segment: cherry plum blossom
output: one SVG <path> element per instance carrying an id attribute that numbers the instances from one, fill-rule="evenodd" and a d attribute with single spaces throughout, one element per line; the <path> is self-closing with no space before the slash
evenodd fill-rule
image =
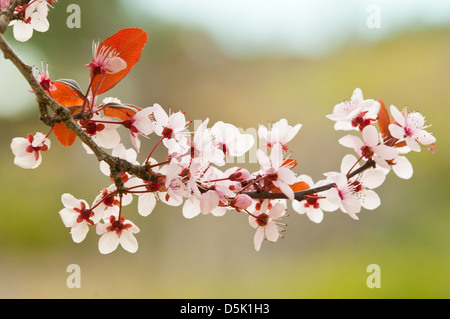
<path id="1" fill-rule="evenodd" d="M 14 160 L 14 164 L 23 168 L 28 169 L 32 169 L 36 168 L 41 164 L 42 160 L 42 152 L 46 151 L 50 148 L 51 142 L 44 134 L 38 132 L 34 135 L 28 134 L 26 138 L 17 137 L 13 139 L 10 146 L 12 151 L 15 156 Z"/>

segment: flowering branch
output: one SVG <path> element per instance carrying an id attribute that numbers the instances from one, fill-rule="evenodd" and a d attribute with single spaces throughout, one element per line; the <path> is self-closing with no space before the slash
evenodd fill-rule
<path id="1" fill-rule="evenodd" d="M 382 100 L 363 99 L 361 89 L 356 89 L 349 100 L 336 105 L 328 118 L 335 122 L 335 129 L 361 133 L 362 139 L 352 134 L 339 138 L 339 143 L 354 150 L 358 156 L 346 155 L 342 161 L 340 172 L 324 172 L 325 178 L 315 183 L 309 176 L 296 174 L 292 169 L 296 167 L 297 161 L 287 156 L 288 144 L 300 130 L 301 124 L 291 126 L 284 118 L 269 127 L 259 126 L 258 137 L 268 142 L 255 152 L 261 169 L 252 173 L 241 167 L 223 168 L 228 159 L 245 155 L 255 143 L 256 138 L 249 134 L 243 134 L 234 125 L 220 121 L 208 128 L 209 120 L 204 121 L 192 132 L 188 131 L 192 121 L 186 121 L 185 112 L 167 112 L 158 104 L 144 108 L 124 103 L 116 98 L 106 98 L 98 104 L 98 97 L 119 83 L 136 64 L 147 41 L 147 32 L 137 28 L 122 29 L 102 42 L 93 44 L 93 60 L 85 65 L 90 69 L 89 85 L 85 94 L 74 80 L 67 79 L 52 81 L 47 70 L 42 65 L 42 72 L 26 64 L 11 48 L 2 35 L 13 20 L 15 37 L 20 41 L 28 39 L 33 29 L 43 32 L 48 26 L 47 16 L 49 0 L 13 1 L 6 4 L 2 1 L 0 20 L 0 48 L 5 58 L 10 60 L 28 82 L 36 98 L 42 122 L 51 127 L 49 134 L 36 133 L 25 138 L 14 138 L 10 146 L 15 156 L 14 163 L 22 168 L 33 169 L 41 165 L 42 153 L 50 148 L 49 137 L 52 133 L 63 146 L 71 146 L 78 137 L 89 154 L 94 154 L 100 163 L 100 170 L 112 180 L 113 184 L 103 189 L 90 208 L 87 202 L 66 193 L 61 198 L 64 207 L 59 213 L 65 226 L 71 229 L 72 239 L 77 243 L 84 240 L 90 227 L 95 225 L 101 253 L 110 253 L 120 245 L 129 252 L 135 252 L 138 247 L 135 235 L 140 229 L 124 216 L 124 209 L 134 198 L 138 198 L 138 214 L 148 217 L 158 201 L 173 206 L 182 206 L 183 217 L 193 218 L 201 214 L 220 216 L 231 210 L 247 213 L 249 225 L 256 229 L 253 246 L 259 251 L 263 240 L 278 241 L 286 225 L 280 221 L 285 215 L 289 201 L 296 212 L 307 215 L 312 222 L 320 223 L 326 211 L 340 210 L 356 220 L 362 208 L 372 210 L 380 206 L 380 199 L 373 190 L 381 185 L 390 171 L 405 179 L 412 178 L 412 167 L 405 155 L 411 151 L 420 152 L 420 144 L 434 152 L 435 137 L 426 130 L 424 117 L 418 112 L 399 111 L 394 105 L 390 106 L 391 118 Z M 158 135 L 158 142 L 145 154 L 145 160 L 141 165 L 136 159 L 141 150 L 140 136 Z M 132 148 L 125 148 L 117 131 L 121 128 L 129 131 Z M 152 156 L 156 148 L 167 149 L 167 157 L 158 163 Z M 111 155 L 104 150 L 111 149 Z"/>

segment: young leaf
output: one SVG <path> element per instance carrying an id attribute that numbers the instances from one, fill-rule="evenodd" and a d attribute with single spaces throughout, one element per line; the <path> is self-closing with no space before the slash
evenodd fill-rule
<path id="1" fill-rule="evenodd" d="M 99 52 L 103 48 L 110 50 L 115 50 L 119 57 L 126 62 L 126 68 L 116 73 L 110 74 L 99 74 L 94 77 L 94 72 L 92 68 L 91 70 L 92 90 L 97 96 L 109 90 L 124 78 L 138 61 L 140 59 L 141 53 L 147 41 L 147 32 L 138 28 L 126 28 L 128 29 L 123 29 L 103 41 L 98 48 Z"/>
<path id="2" fill-rule="evenodd" d="M 70 146 L 73 144 L 77 137 L 75 133 L 66 127 L 65 123 L 61 122 L 59 123 L 55 123 L 53 129 L 53 131 L 59 142 L 64 146 Z"/>

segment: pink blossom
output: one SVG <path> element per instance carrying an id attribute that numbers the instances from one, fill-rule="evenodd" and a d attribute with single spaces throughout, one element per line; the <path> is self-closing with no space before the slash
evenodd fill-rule
<path id="1" fill-rule="evenodd" d="M 245 194 L 239 194 L 234 198 L 232 199 L 230 205 L 235 208 L 239 210 L 244 210 L 248 208 L 248 207 L 252 205 L 253 199 L 249 196 Z"/>
<path id="2" fill-rule="evenodd" d="M 372 99 L 368 99 L 364 100 L 361 89 L 356 88 L 351 97 L 350 101 L 345 101 L 338 104 L 334 107 L 332 114 L 325 116 L 328 118 L 336 122 L 334 126 L 335 130 L 361 130 L 366 126 L 377 120 L 379 110 L 381 106 L 379 102 Z"/>
<path id="3" fill-rule="evenodd" d="M 391 105 L 390 111 L 396 123 L 389 125 L 389 130 L 392 136 L 400 141 L 405 141 L 408 147 L 413 151 L 420 152 L 421 149 L 419 143 L 425 145 L 429 145 L 435 143 L 436 139 L 433 135 L 425 130 L 430 126 L 425 126 L 425 118 L 420 112 L 415 112 L 407 113 L 406 108 L 403 113 L 398 110 L 394 105 Z"/>
<path id="4" fill-rule="evenodd" d="M 130 136 L 133 147 L 139 152 L 140 148 L 140 144 L 139 135 L 147 136 L 153 132 L 152 122 L 151 118 L 151 114 L 153 111 L 153 107 L 146 107 L 135 114 L 131 116 L 129 120 L 124 121 L 123 125 L 130 130 Z"/>
<path id="5" fill-rule="evenodd" d="M 306 214 L 311 221 L 315 223 L 320 223 L 323 219 L 324 215 L 323 211 L 331 212 L 339 208 L 339 205 L 334 205 L 328 201 L 328 199 L 320 194 L 312 194 L 307 197 L 304 201 L 299 201 L 295 200 L 292 202 L 292 206 L 295 211 L 300 214 Z M 320 181 L 316 183 L 313 182 L 312 178 L 306 175 L 300 175 L 297 180 L 297 183 L 301 181 L 305 182 L 312 188 L 318 187 L 328 184 L 325 180 Z"/>
<path id="6" fill-rule="evenodd" d="M 101 212 L 102 218 L 107 220 L 113 215 L 117 215 L 120 211 L 121 207 L 129 205 L 133 199 L 132 194 L 122 194 L 122 199 L 117 192 L 117 188 L 115 184 L 111 184 L 108 188 L 103 188 L 102 192 L 95 198 L 93 206 L 96 206 L 96 211 Z M 129 179 L 124 184 L 125 188 L 129 186 Z"/>
<path id="7" fill-rule="evenodd" d="M 380 204 L 380 198 L 373 190 L 381 185 L 385 181 L 386 175 L 385 171 L 381 169 L 376 168 L 376 169 L 365 170 L 365 171 L 351 178 L 347 182 L 354 195 L 365 209 L 372 210 L 376 209 Z M 357 160 L 353 155 L 346 155 L 343 159 L 341 165 L 341 173 L 346 174 L 353 166 L 353 169 L 358 169 L 360 166 L 356 164 Z"/>
<path id="8" fill-rule="evenodd" d="M 271 151 L 270 158 L 261 150 L 257 150 L 257 157 L 260 164 L 264 173 L 269 176 L 273 184 L 281 190 L 289 199 L 294 200 L 294 193 L 289 185 L 291 185 L 296 182 L 295 174 L 291 169 L 286 166 L 283 166 L 284 163 L 282 145 L 278 143 L 272 146 Z"/>
<path id="9" fill-rule="evenodd" d="M 49 72 L 48 69 L 48 63 L 45 69 L 42 61 L 41 68 L 41 72 L 35 67 L 33 67 L 33 74 L 35 78 L 39 83 L 43 89 L 50 92 L 58 90 L 56 86 L 50 78 Z M 30 90 L 31 93 L 34 93 L 34 90 Z"/>
<path id="10" fill-rule="evenodd" d="M 94 212 L 93 210 L 89 208 L 88 204 L 83 200 L 76 199 L 73 195 L 67 193 L 62 195 L 61 200 L 65 208 L 59 211 L 59 213 L 65 226 L 71 229 L 70 233 L 74 242 L 78 243 L 82 242 L 85 238 L 87 234 L 89 229 L 89 225 L 93 225 L 97 223 L 102 217 L 102 215 Z"/>
<path id="11" fill-rule="evenodd" d="M 367 160 L 372 158 L 376 163 L 378 165 L 384 168 L 388 168 L 389 164 L 385 161 L 391 160 L 397 156 L 398 152 L 396 148 L 385 145 L 380 142 L 380 138 L 376 127 L 372 125 L 368 125 L 363 128 L 362 132 L 363 140 L 356 136 L 352 135 L 347 135 L 343 137 L 339 140 L 339 143 L 347 147 L 353 148 L 357 154 Z"/>
<path id="12" fill-rule="evenodd" d="M 101 235 L 98 245 L 100 253 L 105 254 L 111 253 L 113 251 L 120 245 L 127 251 L 133 253 L 137 251 L 138 247 L 138 243 L 134 235 L 134 234 L 139 232 L 140 230 L 135 224 L 128 220 L 127 221 L 122 213 L 117 221 L 115 216 L 110 216 L 109 222 L 105 223 L 98 223 L 96 226 L 96 231 L 98 235 Z"/>
<path id="13" fill-rule="evenodd" d="M 24 138 L 17 137 L 13 139 L 10 146 L 13 153 L 15 155 L 14 164 L 26 169 L 32 169 L 36 168 L 40 165 L 42 161 L 42 157 L 41 153 L 48 150 L 50 147 L 50 140 L 48 140 L 44 134 L 38 132 L 33 136 L 30 134 L 28 134 L 26 139 Z"/>
<path id="14" fill-rule="evenodd" d="M 120 144 L 120 135 L 117 130 L 119 122 L 116 124 L 112 122 L 114 122 L 111 118 L 107 117 L 101 117 L 100 115 L 94 114 L 91 119 L 81 123 L 85 132 L 89 134 L 96 143 L 101 147 L 105 148 L 110 149 L 114 148 Z M 85 146 L 88 153 L 93 153 L 89 148 Z"/>
<path id="15" fill-rule="evenodd" d="M 259 138 L 266 140 L 267 142 L 266 146 L 271 147 L 279 143 L 285 151 L 288 149 L 287 144 L 290 140 L 292 140 L 301 128 L 303 126 L 300 124 L 298 124 L 293 127 L 289 125 L 287 119 L 282 119 L 275 123 L 270 127 L 268 128 L 262 125 L 259 125 L 258 134 Z"/>
<path id="16" fill-rule="evenodd" d="M 263 202 L 259 211 L 255 211 L 253 215 L 249 215 L 249 225 L 257 229 L 254 238 L 254 246 L 256 251 L 259 251 L 262 243 L 265 238 L 272 242 L 276 242 L 280 236 L 280 232 L 284 230 L 279 226 L 284 224 L 279 223 L 279 219 L 285 215 L 286 207 L 283 203 L 279 202 L 272 206 L 269 200 L 265 199 Z"/>
<path id="17" fill-rule="evenodd" d="M 120 53 L 116 50 L 106 46 L 102 46 L 99 51 L 99 43 L 94 41 L 92 47 L 93 57 L 93 61 L 85 65 L 92 68 L 94 75 L 101 74 L 114 74 L 119 72 L 125 69 L 127 65 L 126 61 L 119 57 Z"/>
<path id="18" fill-rule="evenodd" d="M 230 181 L 234 181 L 241 182 L 247 181 L 250 177 L 251 175 L 249 171 L 247 169 L 243 168 L 237 168 L 229 177 Z"/>
<path id="19" fill-rule="evenodd" d="M 335 205 L 339 206 L 341 210 L 355 220 L 359 219 L 356 214 L 360 212 L 361 208 L 361 204 L 356 196 L 354 196 L 354 193 L 351 187 L 349 186 L 347 178 L 345 174 L 334 172 L 330 173 L 325 173 L 325 176 L 327 176 L 327 181 L 335 184 L 335 187 L 325 192 L 324 193 L 328 201 Z"/>
<path id="20" fill-rule="evenodd" d="M 184 137 L 186 125 L 190 122 L 186 121 L 184 113 L 180 111 L 172 113 L 169 110 L 169 114 L 166 113 L 162 107 L 158 104 L 154 104 L 153 109 L 154 120 L 152 123 L 155 134 L 164 138 L 169 139 L 175 138 L 177 140 Z"/>
<path id="21" fill-rule="evenodd" d="M 252 147 L 254 143 L 254 139 L 252 135 L 248 134 L 242 134 L 237 127 L 231 124 L 220 121 L 214 124 L 211 128 L 211 134 L 213 139 L 213 143 L 215 147 L 217 147 L 222 154 L 221 156 L 226 158 L 242 156 Z"/>
<path id="22" fill-rule="evenodd" d="M 49 23 L 47 19 L 48 11 L 48 2 L 45 0 L 35 0 L 30 2 L 30 4 L 26 5 L 24 12 L 20 12 L 23 16 L 22 20 L 15 20 L 11 21 L 10 25 L 13 25 L 13 33 L 15 38 L 19 41 L 24 42 L 30 39 L 33 34 L 33 30 L 40 32 L 44 32 L 48 31 L 49 27 Z"/>

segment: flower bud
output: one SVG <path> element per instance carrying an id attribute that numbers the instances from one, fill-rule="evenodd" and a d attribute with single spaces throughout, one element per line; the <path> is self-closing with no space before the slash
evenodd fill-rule
<path id="1" fill-rule="evenodd" d="M 249 207 L 252 203 L 252 198 L 249 196 L 245 194 L 238 194 L 231 202 L 231 206 L 238 209 L 245 209 Z"/>
<path id="2" fill-rule="evenodd" d="M 242 168 L 238 168 L 234 173 L 229 176 L 230 181 L 244 182 L 250 178 L 250 172 L 246 169 Z"/>

